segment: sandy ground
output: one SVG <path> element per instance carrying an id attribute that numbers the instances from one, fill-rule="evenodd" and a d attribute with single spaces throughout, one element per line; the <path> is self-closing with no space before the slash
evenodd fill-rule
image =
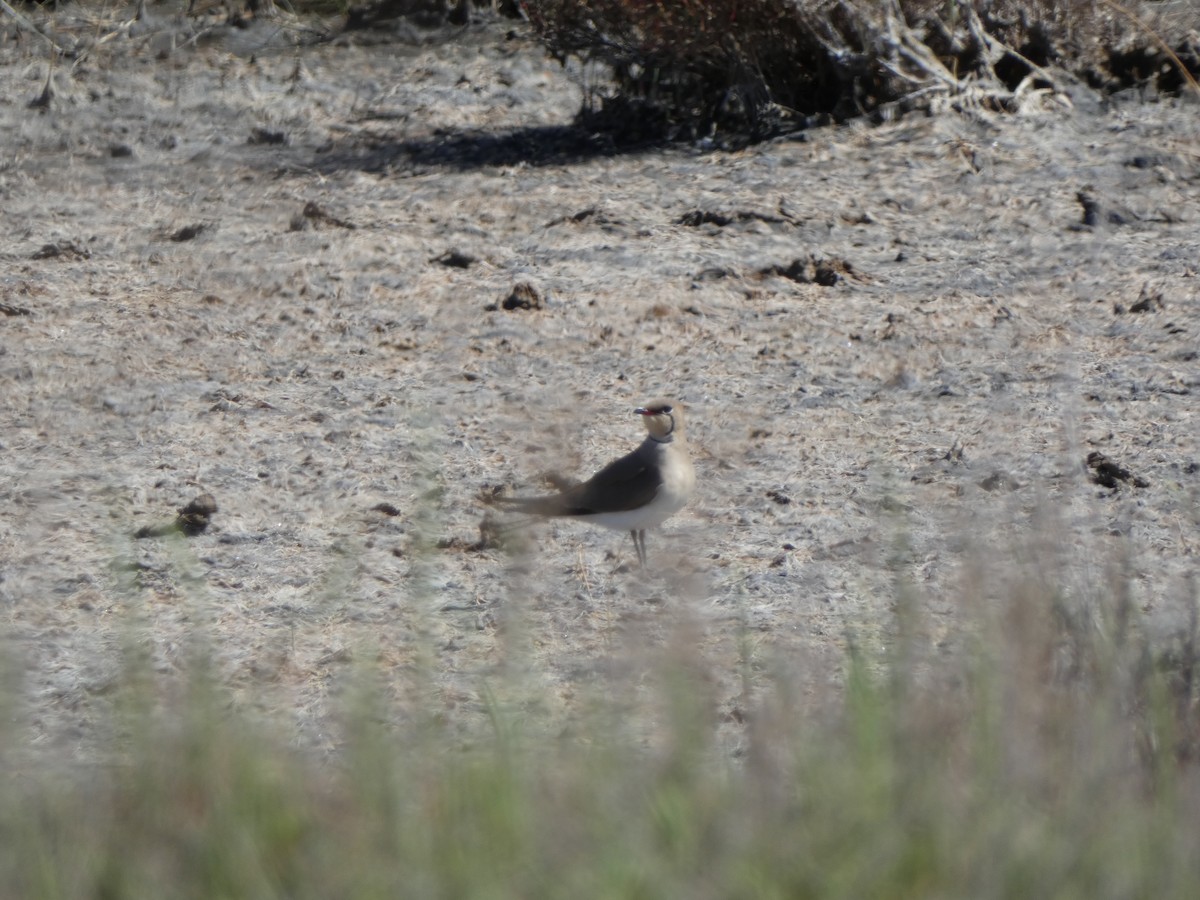
<path id="1" fill-rule="evenodd" d="M 50 108 L 29 107 L 47 79 L 46 49 L 10 27 L 0 49 L 0 200 L 5 227 L 0 274 L 0 616 L 33 744 L 85 755 L 96 743 L 127 652 L 143 652 L 165 682 L 184 668 L 196 639 L 208 641 L 237 703 L 285 720 L 299 743 L 335 749 L 334 702 L 363 660 L 377 661 L 401 721 L 411 708 L 432 706 L 466 727 L 482 716 L 490 677 L 517 668 L 553 717 L 613 677 L 637 685 L 658 652 L 691 653 L 711 675 L 715 697 L 735 723 L 745 674 L 787 659 L 815 680 L 837 680 L 847 636 L 874 648 L 886 641 L 898 592 L 911 584 L 926 611 L 925 640 L 953 649 L 963 603 L 1001 600 L 1005 579 L 1057 577 L 1068 595 L 1084 598 L 1121 570 L 1162 641 L 1187 619 L 1200 543 L 1200 118 L 1195 101 L 1049 96 L 1014 117 L 978 111 L 811 131 L 736 153 L 681 147 L 611 155 L 564 137 L 580 87 L 511 24 L 478 26 L 451 44 L 337 42 L 298 50 L 235 31 L 171 47 L 170 28 L 94 26 L 107 40 L 75 68 L 56 67 Z M 504 484 L 536 490 L 547 469 L 582 478 L 642 438 L 633 406 L 662 393 L 684 401 L 701 485 L 693 505 L 649 538 L 651 569 L 638 573 L 628 536 L 567 522 L 540 526 L 516 555 L 478 545 L 482 493 Z M 220 509 L 197 537 L 134 537 L 206 491 Z M 1098 451 L 1136 477 L 1110 489 L 1092 482 L 1084 460 Z M 541 293 L 543 309 L 495 309 L 523 281 Z M 1095 225 L 1084 226 L 1080 191 L 1101 205 Z M 438 260 L 449 250 L 474 258 L 464 269 Z M 806 282 L 818 260 L 836 283 Z"/>

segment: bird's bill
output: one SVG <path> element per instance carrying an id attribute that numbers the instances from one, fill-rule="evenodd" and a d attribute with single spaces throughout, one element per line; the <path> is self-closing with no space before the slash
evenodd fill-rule
<path id="1" fill-rule="evenodd" d="M 647 407 L 639 407 L 634 410 L 635 413 L 644 416 L 653 416 L 673 413 L 673 408 L 667 404 L 658 404 Z"/>

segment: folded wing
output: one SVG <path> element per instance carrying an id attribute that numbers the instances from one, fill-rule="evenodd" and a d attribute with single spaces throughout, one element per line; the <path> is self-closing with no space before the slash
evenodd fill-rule
<path id="1" fill-rule="evenodd" d="M 649 504 L 659 491 L 662 481 L 657 467 L 649 464 L 637 451 L 609 464 L 587 481 L 557 495 L 528 498 L 503 498 L 500 502 L 539 516 L 583 516 L 633 510 Z"/>

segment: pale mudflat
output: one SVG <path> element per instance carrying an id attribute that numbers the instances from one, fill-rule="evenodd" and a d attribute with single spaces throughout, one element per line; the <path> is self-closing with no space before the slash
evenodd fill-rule
<path id="1" fill-rule="evenodd" d="M 662 646 L 683 640 L 710 669 L 720 703 L 737 706 L 744 651 L 836 681 L 847 635 L 870 647 L 886 642 L 899 585 L 912 585 L 925 604 L 924 640 L 954 650 L 960 605 L 990 598 L 992 579 L 1062 574 L 1077 595 L 1125 570 L 1151 626 L 1166 638 L 1181 623 L 1197 561 L 1200 482 L 1200 121 L 1194 101 L 1048 97 L 1016 117 L 977 112 L 819 130 L 734 153 L 681 147 L 612 155 L 584 152 L 561 136 L 578 103 L 578 87 L 529 39 L 496 26 L 436 47 L 334 45 L 240 57 L 218 42 L 163 51 L 141 36 L 118 39 L 76 70 L 56 72 L 50 109 L 27 108 L 45 84 L 43 51 L 31 42 L 0 44 L 0 204 L 5 212 L 0 327 L 0 609 L 7 653 L 38 745 L 88 751 L 130 645 L 147 653 L 164 681 L 186 666 L 190 640 L 206 636 L 238 701 L 285 719 L 306 744 L 337 746 L 329 710 L 362 659 L 379 664 L 398 703 L 439 703 L 453 722 L 483 718 L 482 683 L 517 668 L 565 713 L 606 672 L 632 680 Z M 659 393 L 684 402 L 700 490 L 652 536 L 650 571 L 637 572 L 628 535 L 567 523 L 543 525 L 517 555 L 479 546 L 480 491 L 533 482 L 548 467 L 582 479 L 642 438 L 628 410 Z M 195 537 L 134 539 L 204 492 L 220 507 Z M 1111 489 L 1093 482 L 1085 460 L 1097 451 L 1132 475 Z M 1084 227 L 1081 194 L 1129 214 Z M 502 301 L 522 282 L 536 289 L 542 308 L 504 310 Z"/>

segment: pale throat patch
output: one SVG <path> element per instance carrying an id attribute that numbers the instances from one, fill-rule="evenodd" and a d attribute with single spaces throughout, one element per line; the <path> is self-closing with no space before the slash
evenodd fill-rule
<path id="1" fill-rule="evenodd" d="M 652 434 L 648 436 L 657 443 L 670 443 L 674 441 L 675 421 L 673 416 L 669 416 L 672 425 L 665 435 L 661 437 L 657 437 Z"/>

